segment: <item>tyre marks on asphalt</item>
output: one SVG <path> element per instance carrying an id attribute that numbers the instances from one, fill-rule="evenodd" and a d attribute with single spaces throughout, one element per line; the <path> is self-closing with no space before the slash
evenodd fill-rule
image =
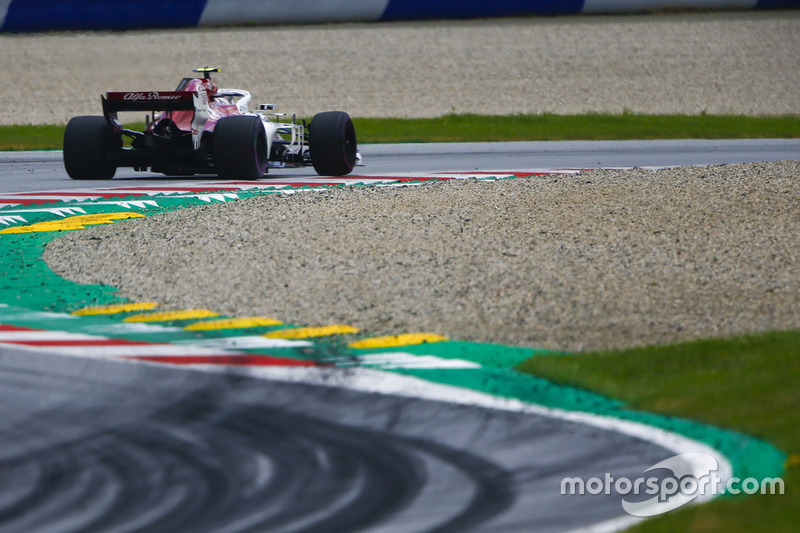
<path id="1" fill-rule="evenodd" d="M 0 359 L 7 379 L 0 381 L 0 393 L 12 415 L 0 419 L 0 530 L 29 532 L 126 531 L 349 531 L 383 525 L 391 531 L 400 528 L 461 530 L 463 525 L 475 526 L 502 513 L 515 502 L 515 482 L 510 471 L 451 441 L 418 437 L 426 431 L 418 423 L 394 432 L 369 412 L 375 408 L 404 420 L 418 410 L 396 399 L 339 393 L 344 409 L 333 405 L 330 388 L 270 383 L 242 376 L 178 373 L 159 367 L 126 368 L 101 362 L 86 367 L 79 360 L 41 355 L 32 357 L 0 350 Z M 484 413 L 469 416 L 456 412 L 464 426 L 480 426 Z"/>

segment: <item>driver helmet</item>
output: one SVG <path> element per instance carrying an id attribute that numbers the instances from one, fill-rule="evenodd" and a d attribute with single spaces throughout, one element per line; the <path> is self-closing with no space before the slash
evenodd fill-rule
<path id="1" fill-rule="evenodd" d="M 218 91 L 218 86 L 208 79 L 194 78 L 187 83 L 183 90 L 191 92 L 196 92 L 199 87 L 202 86 L 204 87 L 208 96 L 211 101 L 214 97 Z"/>
<path id="2" fill-rule="evenodd" d="M 209 79 L 201 79 L 200 82 L 205 86 L 209 99 L 213 99 L 216 94 L 218 90 L 218 86 Z"/>

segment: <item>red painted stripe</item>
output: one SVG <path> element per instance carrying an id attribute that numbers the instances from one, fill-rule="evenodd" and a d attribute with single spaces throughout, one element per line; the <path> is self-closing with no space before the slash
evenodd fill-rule
<path id="1" fill-rule="evenodd" d="M 30 328 L 25 327 L 21 327 L 5 324 L 0 324 L 0 331 L 37 331 L 37 330 Z"/>
<path id="2" fill-rule="evenodd" d="M 127 188 L 96 190 L 88 192 L 50 191 L 15 193 L 11 196 L 0 199 L 0 201 L 13 199 L 14 201 L 22 203 L 37 200 L 44 202 L 50 202 L 63 201 L 52 197 L 59 196 L 71 200 L 78 198 L 103 198 L 107 199 L 121 197 L 146 195 L 150 193 L 157 193 L 168 191 L 178 194 L 184 193 L 193 194 L 220 191 L 226 192 L 231 191 L 241 191 L 239 187 L 131 187 Z"/>
<path id="3" fill-rule="evenodd" d="M 16 205 L 33 205 L 51 203 L 62 201 L 63 200 L 51 199 L 38 199 L 34 198 L 30 199 L 17 197 L 17 198 L 0 197 L 0 203 L 12 202 Z"/>
<path id="4" fill-rule="evenodd" d="M 235 182 L 240 186 L 252 186 L 256 185 L 264 188 L 272 186 L 292 186 L 296 187 L 309 186 L 348 186 L 351 184 L 342 182 L 316 181 L 291 181 L 291 182 L 279 180 L 271 181 L 253 182 L 249 183 L 245 182 Z M 449 177 L 411 176 L 402 177 L 394 176 L 368 176 L 348 175 L 340 178 L 339 179 L 354 183 L 365 181 L 417 181 L 440 180 L 454 179 Z"/>
<path id="5" fill-rule="evenodd" d="M 436 181 L 449 180 L 454 179 L 449 177 L 395 177 L 391 178 L 395 181 L 402 182 L 431 181 Z"/>
<path id="6" fill-rule="evenodd" d="M 407 176 L 385 175 L 373 175 L 369 176 L 355 175 L 347 175 L 342 178 L 355 181 L 362 180 L 391 180 L 395 181 L 400 180 L 425 180 L 448 179 L 452 179 L 445 177 L 437 177 L 428 175 L 424 176 Z"/>
<path id="7" fill-rule="evenodd" d="M 171 187 L 164 186 L 158 187 L 148 187 L 130 187 L 120 188 L 117 190 L 126 191 L 137 190 L 143 193 L 150 192 L 173 191 L 178 192 L 197 193 L 219 191 L 237 191 L 242 190 L 238 187 L 226 187 L 216 186 L 210 187 L 206 186 L 190 187 L 183 186 Z M 113 191 L 116 189 L 106 189 L 109 191 Z"/>
<path id="8" fill-rule="evenodd" d="M 282 183 L 278 182 L 274 183 L 270 183 L 270 185 L 288 185 L 295 188 L 308 186 L 308 187 L 331 186 L 347 186 L 349 185 L 339 182 L 300 182 Z"/>
<path id="9" fill-rule="evenodd" d="M 29 192 L 9 193 L 16 197 L 53 196 L 76 197 L 86 197 L 97 196 L 103 194 L 98 190 L 94 191 L 39 191 Z"/>
<path id="10" fill-rule="evenodd" d="M 244 355 L 240 356 L 132 356 L 123 358 L 144 361 L 180 365 L 204 364 L 209 365 L 252 366 L 297 366 L 301 367 L 320 366 L 315 362 L 268 356 L 252 355 Z"/>
<path id="11" fill-rule="evenodd" d="M 314 362 L 281 357 L 258 355 L 217 355 L 203 356 L 199 355 L 179 356 L 168 356 L 124 356 L 120 358 L 178 365 L 204 364 L 211 365 L 252 366 L 297 366 L 301 367 L 320 366 Z M 33 340 L 1 340 L 0 344 L 7 344 L 48 347 L 55 346 L 73 347 L 124 346 L 146 346 L 156 348 L 160 346 L 175 346 L 169 343 L 157 343 L 98 337 L 91 339 L 61 339 Z M 45 330 L 16 326 L 5 324 L 0 324 L 0 332 L 49 332 Z"/>
<path id="12" fill-rule="evenodd" d="M 268 182 L 266 181 L 229 181 L 221 182 L 225 185 L 237 186 L 246 185 L 250 186 L 257 185 L 264 185 Z"/>
<path id="13" fill-rule="evenodd" d="M 270 187 L 276 187 L 280 186 L 285 187 L 309 187 L 332 186 L 350 186 L 350 183 L 322 181 L 301 181 L 303 182 L 293 181 L 290 182 L 277 180 L 278 181 L 267 181 L 254 183 L 250 185 L 259 185 L 259 188 L 266 189 Z M 372 178 L 375 179 L 390 179 L 395 180 L 398 178 Z M 344 178 L 350 180 L 351 176 L 347 176 Z M 359 180 L 354 180 L 352 181 L 356 182 Z M 240 185 L 248 185 L 243 183 Z M 243 190 L 242 190 L 244 192 L 248 192 Z"/>
<path id="14" fill-rule="evenodd" d="M 164 345 L 164 343 L 153 343 L 137 341 L 129 341 L 121 339 L 109 339 L 100 338 L 96 339 L 73 339 L 51 340 L 4 340 L 0 341 L 4 343 L 32 346 L 118 346 L 155 346 Z"/>
<path id="15" fill-rule="evenodd" d="M 117 192 L 112 192 L 98 190 L 90 192 L 82 192 L 74 193 L 66 191 L 64 192 L 50 192 L 28 193 L 33 200 L 38 195 L 44 197 L 63 196 L 63 199 L 49 198 L 41 199 L 42 202 L 75 201 L 76 197 L 87 199 L 102 198 L 106 199 L 129 196 L 131 194 L 121 194 Z"/>
<path id="16" fill-rule="evenodd" d="M 507 176 L 524 177 L 534 175 L 548 175 L 553 173 L 553 171 L 529 172 L 500 172 L 474 171 L 470 172 L 461 171 L 457 172 L 447 172 L 446 174 L 460 175 L 464 175 L 468 176 L 473 175 L 500 176 Z"/>

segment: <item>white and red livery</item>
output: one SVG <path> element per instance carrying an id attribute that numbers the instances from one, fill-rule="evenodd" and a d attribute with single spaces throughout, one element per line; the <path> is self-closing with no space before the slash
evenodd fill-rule
<path id="1" fill-rule="evenodd" d="M 237 89 L 220 89 L 211 80 L 211 73 L 219 72 L 218 68 L 205 67 L 193 70 L 203 77 L 184 78 L 174 91 L 146 91 L 108 92 L 102 98 L 103 116 L 81 116 L 70 119 L 65 131 L 63 150 L 66 171 L 72 179 L 112 179 L 118 167 L 130 167 L 138 171 L 150 170 L 172 176 L 190 176 L 196 174 L 214 174 L 231 179 L 259 179 L 271 168 L 313 166 L 319 175 L 339 176 L 348 174 L 360 160 L 354 127 L 350 117 L 340 110 L 317 113 L 308 124 L 293 117 L 290 122 L 278 122 L 285 114 L 277 113 L 275 105 L 261 104 L 257 112 L 249 112 L 250 92 Z M 126 130 L 118 116 L 118 112 L 147 111 L 146 125 L 143 131 Z"/>

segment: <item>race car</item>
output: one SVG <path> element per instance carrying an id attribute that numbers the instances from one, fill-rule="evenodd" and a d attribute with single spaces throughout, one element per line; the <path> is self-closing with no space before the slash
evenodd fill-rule
<path id="1" fill-rule="evenodd" d="M 276 105 L 261 104 L 257 112 L 249 112 L 250 92 L 237 89 L 220 89 L 211 81 L 211 74 L 219 72 L 218 68 L 205 67 L 192 70 L 202 76 L 182 79 L 174 91 L 107 92 L 102 98 L 103 116 L 77 116 L 69 121 L 64 134 L 63 155 L 65 168 L 70 178 L 78 180 L 112 179 L 118 167 L 131 167 L 138 172 L 149 170 L 171 176 L 190 176 L 196 174 L 215 174 L 221 177 L 247 180 L 260 178 L 271 168 L 279 168 L 312 166 L 319 175 L 334 176 L 347 175 L 361 161 L 352 120 L 346 112 L 329 111 L 316 114 L 308 124 L 292 115 L 291 122 L 279 122 L 285 114 L 276 112 Z M 123 128 L 118 112 L 147 111 L 144 132 Z"/>

